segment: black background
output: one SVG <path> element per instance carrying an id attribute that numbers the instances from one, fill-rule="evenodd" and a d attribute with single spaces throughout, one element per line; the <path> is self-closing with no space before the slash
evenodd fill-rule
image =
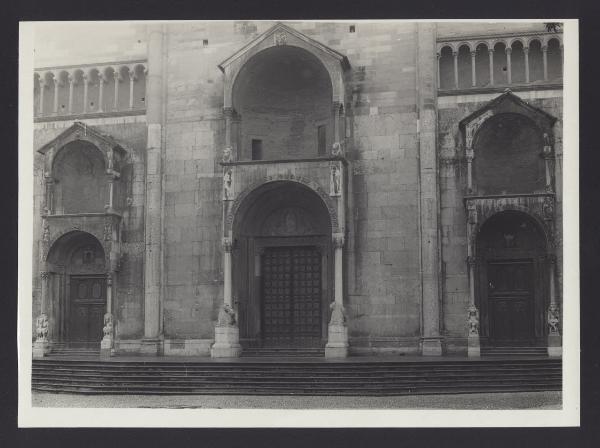
<path id="1" fill-rule="evenodd" d="M 0 45 L 2 66 L 0 76 L 2 142 L 0 152 L 2 231 L 0 239 L 1 268 L 0 291 L 0 447 L 118 447 L 193 446 L 198 448 L 213 447 L 305 447 L 392 446 L 445 447 L 449 446 L 506 447 L 600 447 L 600 392 L 598 388 L 600 343 L 598 300 L 598 255 L 600 251 L 598 212 L 600 205 L 600 152 L 597 109 L 600 104 L 598 65 L 600 57 L 600 7 L 597 1 L 506 0 L 469 2 L 452 0 L 387 1 L 371 0 L 269 2 L 215 0 L 211 1 L 153 0 L 5 0 L 0 8 L 2 24 Z M 561 18 L 580 18 L 580 172 L 581 338 L 582 357 L 581 374 L 581 428 L 397 429 L 273 429 L 249 430 L 225 429 L 17 429 L 17 418 L 17 232 L 29 229 L 17 226 L 18 174 L 17 112 L 18 108 L 18 22 L 30 20 L 237 19 L 387 19 L 546 18 L 550 21 Z"/>

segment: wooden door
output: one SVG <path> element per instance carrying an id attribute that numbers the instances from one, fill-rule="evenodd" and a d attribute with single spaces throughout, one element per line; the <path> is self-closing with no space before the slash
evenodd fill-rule
<path id="1" fill-rule="evenodd" d="M 315 247 L 279 247 L 266 249 L 262 257 L 263 274 L 262 293 L 262 332 L 264 345 L 308 347 L 319 346 L 321 341 L 321 290 L 321 255 Z"/>
<path id="2" fill-rule="evenodd" d="M 534 281 L 533 276 L 533 265 L 531 261 L 494 261 L 487 264 L 487 280 L 490 339 L 492 343 L 497 344 L 530 343 L 534 334 L 533 288 Z"/>
<path id="3" fill-rule="evenodd" d="M 84 343 L 93 343 L 100 342 L 103 336 L 103 317 L 106 306 L 106 280 L 102 277 L 94 277 L 72 276 L 70 283 L 71 298 L 70 303 L 69 328 L 69 342 Z"/>

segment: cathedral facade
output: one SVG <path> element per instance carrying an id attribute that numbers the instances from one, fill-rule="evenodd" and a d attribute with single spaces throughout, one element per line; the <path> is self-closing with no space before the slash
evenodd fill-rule
<path id="1" fill-rule="evenodd" d="M 33 353 L 40 358 L 65 345 L 99 348 L 101 357 L 135 354 L 164 356 L 235 357 L 268 349 L 318 353 L 330 358 L 364 355 L 421 354 L 427 356 L 460 355 L 477 357 L 490 348 L 537 347 L 552 356 L 561 356 L 563 51 L 562 34 L 539 23 L 309 22 L 222 21 L 152 23 L 132 26 L 119 44 L 108 48 L 94 61 L 88 57 L 65 64 L 37 64 L 34 75 Z"/>

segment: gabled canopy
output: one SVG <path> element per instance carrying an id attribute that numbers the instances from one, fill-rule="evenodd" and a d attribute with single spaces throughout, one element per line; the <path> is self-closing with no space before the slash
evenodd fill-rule
<path id="1" fill-rule="evenodd" d="M 552 127 L 557 119 L 542 110 L 532 106 L 507 89 L 504 93 L 491 101 L 483 107 L 461 120 L 459 124 L 460 129 L 464 132 L 466 141 L 467 148 L 472 148 L 473 139 L 478 129 L 480 129 L 484 122 L 491 117 L 499 114 L 508 113 L 513 113 L 523 115 L 529 118 L 538 126 L 542 133 L 552 135 Z"/>
<path id="2" fill-rule="evenodd" d="M 333 101 L 344 102 L 344 84 L 343 73 L 351 67 L 347 58 L 339 52 L 326 46 L 319 42 L 282 23 L 278 23 L 247 44 L 224 61 L 218 66 L 225 75 L 224 84 L 224 107 L 231 107 L 233 86 L 243 65 L 258 53 L 272 47 L 281 46 L 292 46 L 302 48 L 317 57 L 327 70 L 331 79 L 333 94 Z"/>
<path id="3" fill-rule="evenodd" d="M 89 143 L 95 147 L 102 153 L 104 161 L 107 167 L 110 166 L 109 159 L 112 159 L 113 154 L 117 155 L 116 159 L 123 158 L 128 154 L 122 145 L 113 138 L 84 123 L 76 121 L 68 128 L 52 140 L 41 147 L 38 152 L 46 156 L 46 172 L 50 173 L 52 168 L 53 161 L 59 150 L 69 143 L 76 141 L 81 141 Z M 110 152 L 114 153 L 109 155 Z"/>

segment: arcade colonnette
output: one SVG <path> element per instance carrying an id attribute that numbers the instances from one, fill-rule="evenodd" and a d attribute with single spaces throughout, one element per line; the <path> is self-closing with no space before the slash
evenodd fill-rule
<path id="1" fill-rule="evenodd" d="M 58 345 L 99 347 L 101 357 L 138 354 L 163 356 L 238 357 L 246 350 L 263 348 L 324 349 L 324 357 L 407 354 L 479 356 L 484 347 L 545 347 L 550 356 L 561 356 L 562 250 L 562 34 L 537 23 L 479 24 L 388 22 L 293 22 L 231 21 L 136 24 L 109 57 L 90 63 L 36 67 L 34 78 L 34 176 L 33 355 L 46 356 Z M 128 38 L 142 44 L 144 50 L 132 56 Z"/>

